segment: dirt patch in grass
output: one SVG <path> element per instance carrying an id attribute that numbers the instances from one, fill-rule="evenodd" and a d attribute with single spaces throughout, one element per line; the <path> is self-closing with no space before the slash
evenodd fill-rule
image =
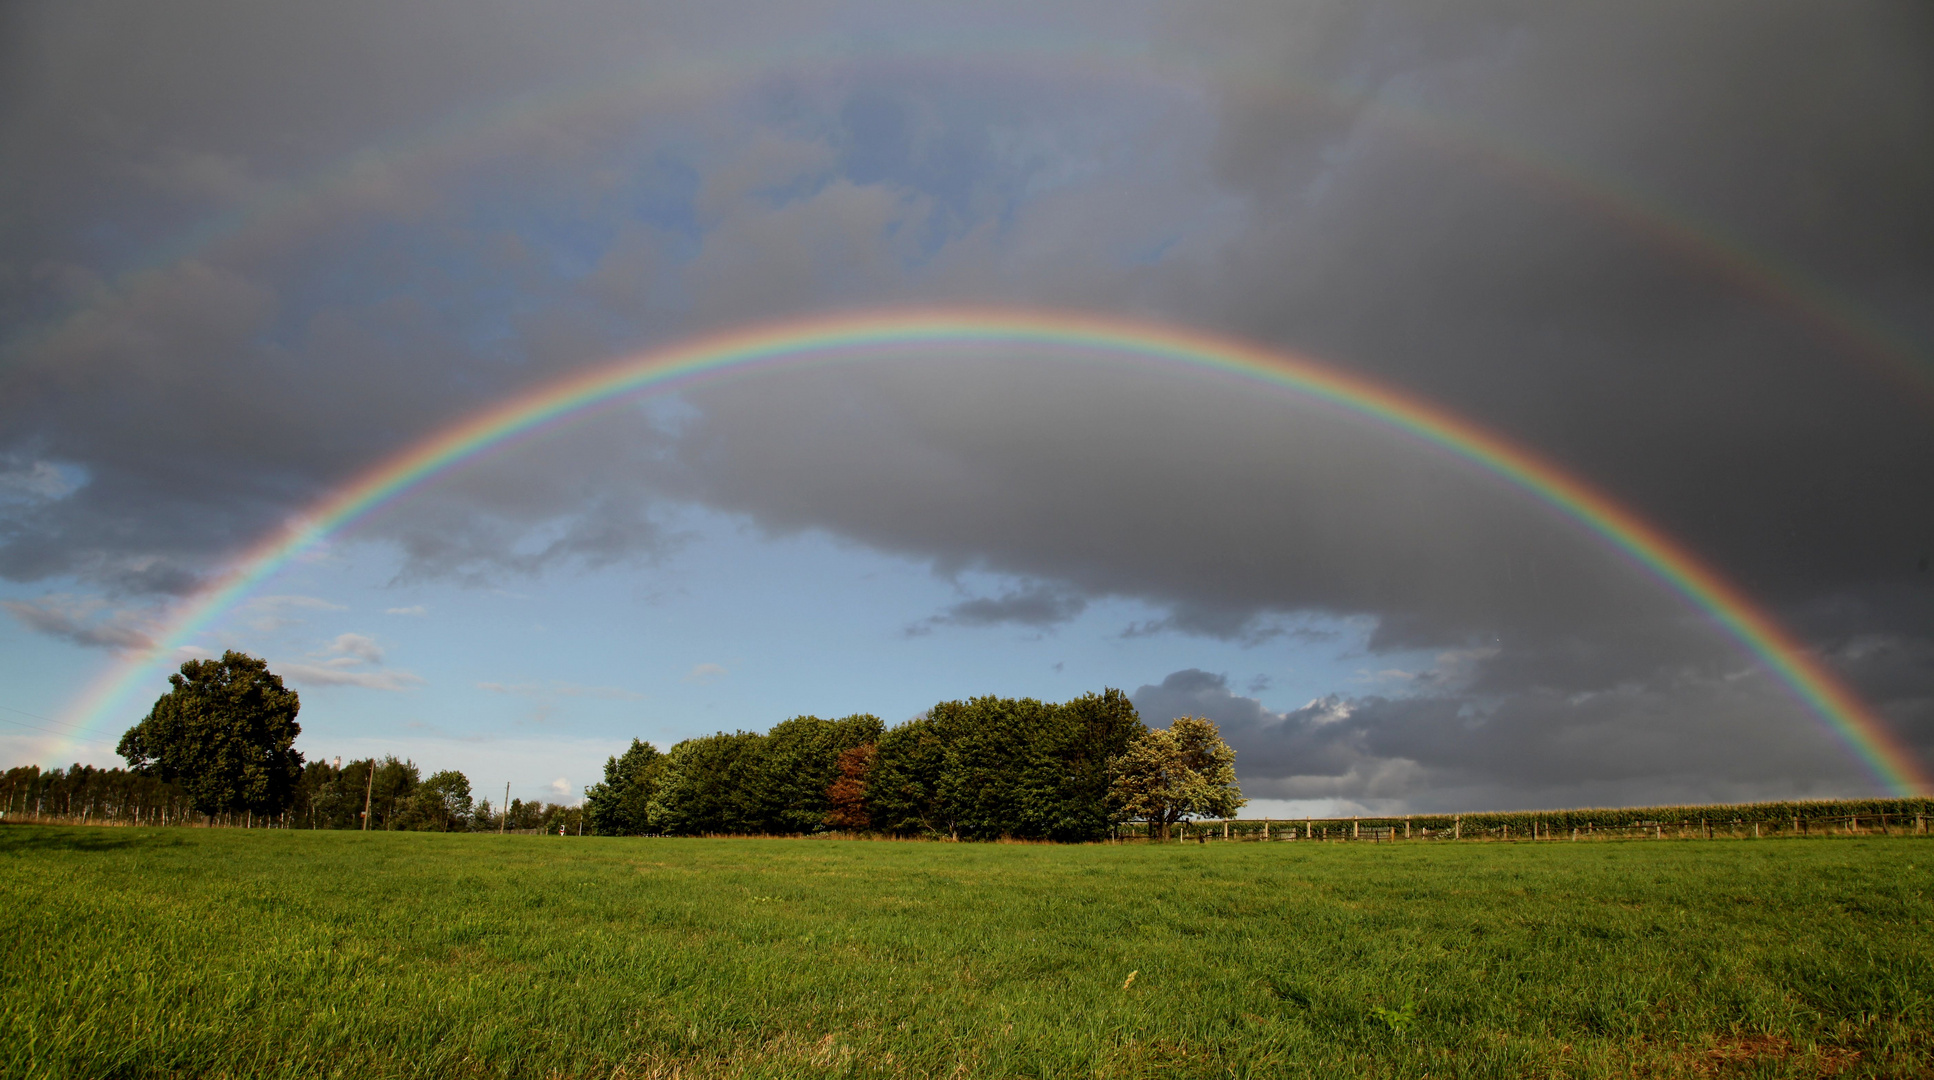
<path id="1" fill-rule="evenodd" d="M 1732 1077 L 1761 1071 L 1770 1064 L 1775 1075 L 1822 1077 L 1838 1076 L 1859 1065 L 1863 1055 L 1858 1051 L 1832 1046 L 1805 1047 L 1775 1034 L 1720 1038 L 1714 1045 L 1696 1048 L 1686 1047 L 1666 1051 L 1653 1070 L 1647 1070 L 1642 1074 L 1678 1077 Z"/>

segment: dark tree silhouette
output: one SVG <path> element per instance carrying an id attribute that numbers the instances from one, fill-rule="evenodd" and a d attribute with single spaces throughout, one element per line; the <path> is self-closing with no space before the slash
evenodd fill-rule
<path id="1" fill-rule="evenodd" d="M 149 715 L 125 734 L 116 749 L 134 771 L 178 784 L 204 815 L 247 812 L 273 817 L 290 806 L 301 778 L 303 758 L 292 746 L 300 730 L 295 718 L 299 710 L 299 696 L 269 670 L 265 661 L 230 650 L 219 661 L 190 660 L 169 678 L 172 690 L 158 699 Z"/>

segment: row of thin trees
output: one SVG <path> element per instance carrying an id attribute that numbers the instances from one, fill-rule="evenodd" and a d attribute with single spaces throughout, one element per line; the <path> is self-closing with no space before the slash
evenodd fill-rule
<path id="1" fill-rule="evenodd" d="M 290 804 L 281 814 L 263 815 L 248 811 L 208 814 L 196 810 L 193 799 L 181 785 L 123 768 L 99 768 L 76 763 L 69 768 L 17 767 L 0 774 L 0 808 L 5 820 L 60 823 L 162 826 L 179 825 L 358 830 L 366 827 L 378 830 L 445 831 L 578 832 L 585 826 L 581 807 L 512 798 L 507 812 L 487 799 L 473 800 L 470 783 L 463 773 L 448 769 L 423 777 L 416 763 L 391 757 L 340 762 L 309 762 L 303 769 Z"/>

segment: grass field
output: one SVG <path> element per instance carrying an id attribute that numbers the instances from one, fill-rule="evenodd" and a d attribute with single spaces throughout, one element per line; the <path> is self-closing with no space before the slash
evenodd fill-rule
<path id="1" fill-rule="evenodd" d="M 0 1062 L 7 1076 L 1096 1076 L 1934 1076 L 1934 843 L 1919 839 L 1404 845 L 1258 844 L 1070 847 L 817 841 L 616 839 L 173 829 L 0 827 L 0 937 L 6 951 Z"/>

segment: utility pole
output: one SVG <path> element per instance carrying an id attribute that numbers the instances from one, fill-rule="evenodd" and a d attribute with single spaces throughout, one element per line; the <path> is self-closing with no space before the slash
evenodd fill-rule
<path id="1" fill-rule="evenodd" d="M 373 792 L 373 781 L 376 769 L 376 759 L 372 755 L 369 775 L 366 790 L 366 800 L 362 823 L 362 831 L 368 831 Z"/>
<path id="2" fill-rule="evenodd" d="M 500 823 L 500 835 L 507 833 L 508 818 L 510 810 L 510 783 L 507 781 L 503 807 L 503 813 Z"/>

